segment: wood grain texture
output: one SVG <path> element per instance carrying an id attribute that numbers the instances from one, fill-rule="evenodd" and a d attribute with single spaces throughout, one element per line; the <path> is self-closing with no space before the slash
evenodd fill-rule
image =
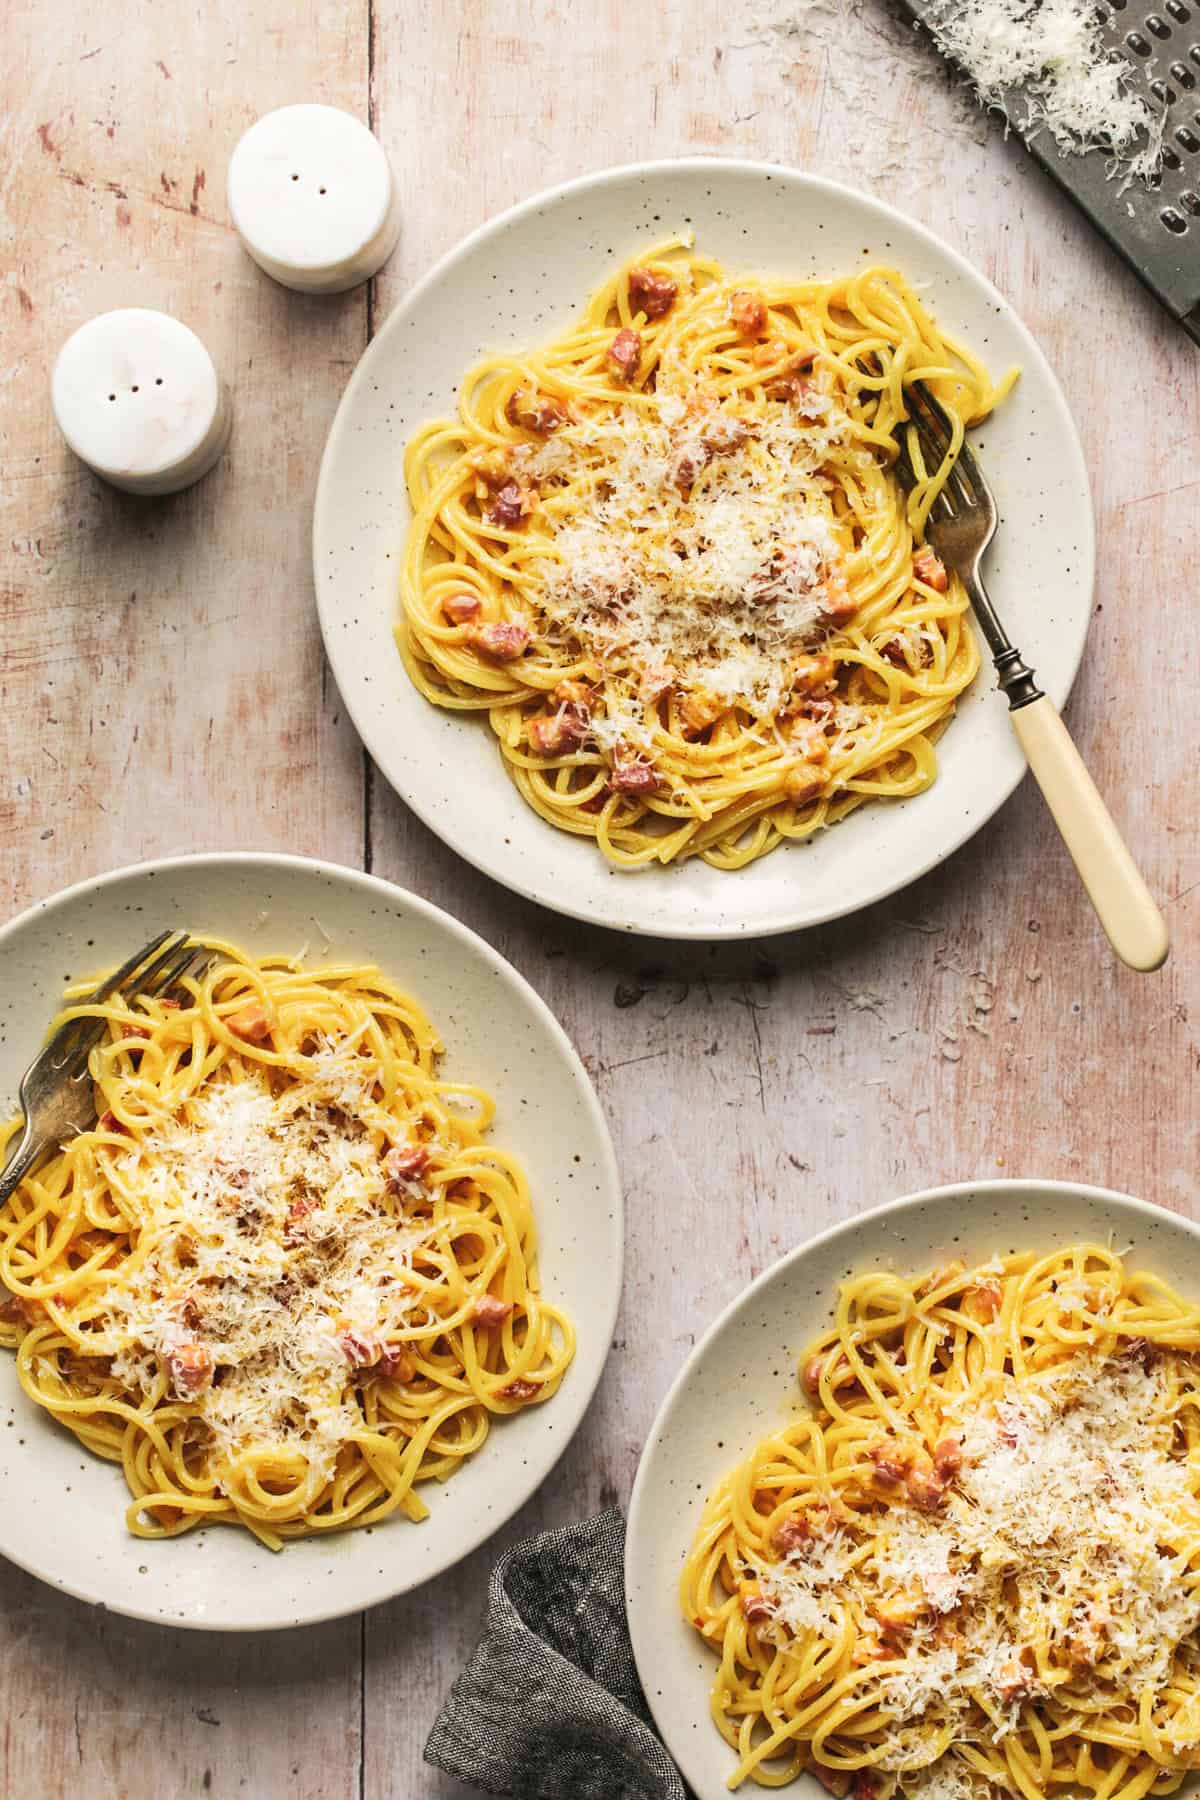
<path id="1" fill-rule="evenodd" d="M 209 15 L 105 0 L 50 45 L 28 0 L 18 0 L 0 196 L 19 256 L 5 288 L 4 677 L 6 898 L 11 909 L 95 868 L 191 844 L 280 846 L 370 865 L 463 917 L 529 976 L 586 1056 L 617 1138 L 630 1214 L 626 1296 L 607 1373 L 585 1424 L 557 1472 L 499 1542 L 627 1497 L 640 1447 L 660 1399 L 696 1335 L 755 1272 L 818 1227 L 923 1184 L 1003 1173 L 1082 1177 L 1194 1212 L 1200 873 L 1195 782 L 1197 657 L 1189 619 L 1200 427 L 1194 351 L 1022 152 L 974 111 L 881 0 L 828 0 L 786 41 L 719 0 L 672 0 L 653 15 L 632 0 L 473 0 L 290 9 L 256 0 Z M 793 163 L 874 191 L 932 226 L 997 281 L 1044 345 L 1081 423 L 1102 543 L 1093 634 L 1067 717 L 1170 919 L 1176 950 L 1162 975 L 1140 979 L 1114 966 L 1038 797 L 1027 784 L 967 849 L 900 897 L 807 936 L 708 950 L 624 939 L 551 917 L 497 889 L 442 848 L 362 763 L 321 672 L 306 562 L 308 506 L 324 425 L 369 327 L 366 294 L 304 302 L 272 287 L 242 260 L 224 222 L 221 170 L 241 125 L 267 106 L 306 97 L 334 99 L 371 118 L 399 168 L 406 219 L 400 248 L 372 296 L 375 323 L 467 228 L 549 182 L 638 157 L 710 151 Z M 97 1639 L 91 1615 L 5 1569 L 0 1607 L 0 1692 L 8 1703 L 0 1791 L 357 1796 L 378 1800 L 460 1800 L 468 1791 L 423 1768 L 423 1736 L 477 1632 L 494 1543 L 431 1587 L 349 1623 L 283 1639 L 212 1643 L 106 1620 Z M 192 321 L 236 383 L 236 435 L 226 464 L 188 497 L 152 505 L 121 500 L 80 474 L 54 437 L 46 363 L 73 323 L 135 295 Z"/>

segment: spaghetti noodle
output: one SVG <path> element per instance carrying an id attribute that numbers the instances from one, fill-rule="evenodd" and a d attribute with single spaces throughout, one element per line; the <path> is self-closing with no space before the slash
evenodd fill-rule
<path id="1" fill-rule="evenodd" d="M 617 269 L 569 332 L 535 352 L 491 355 L 465 377 L 456 418 L 432 421 L 411 440 L 404 465 L 413 514 L 403 561 L 399 646 L 412 681 L 434 705 L 487 715 L 519 793 L 551 825 L 591 839 L 621 867 L 698 857 L 729 870 L 842 818 L 868 798 L 918 794 L 936 778 L 935 742 L 979 666 L 963 590 L 921 538 L 966 426 L 985 417 L 1015 377 L 995 387 L 977 359 L 937 327 L 901 274 L 879 267 L 833 283 L 738 278 L 673 238 Z M 904 383 L 930 382 L 955 424 L 944 466 L 927 470 L 905 410 Z M 906 496 L 892 470 L 903 439 L 918 480 Z"/>
<path id="2" fill-rule="evenodd" d="M 842 1285 L 834 1325 L 809 1349 L 801 1368 L 812 1411 L 763 1442 L 711 1495 L 681 1582 L 683 1612 L 720 1659 L 711 1715 L 739 1759 L 727 1785 L 784 1786 L 807 1768 L 839 1795 L 969 1800 L 1005 1793 L 1037 1800 L 1059 1793 L 1123 1800 L 1173 1791 L 1200 1758 L 1200 1309 L 1101 1245 L 1079 1245 L 1042 1257 L 1020 1254 L 970 1269 L 950 1264 L 917 1284 L 878 1270 Z"/>
<path id="3" fill-rule="evenodd" d="M 438 1034 L 416 1003 L 371 966 L 306 970 L 282 955 L 257 960 L 221 944 L 207 973 L 158 1000 L 69 1003 L 59 1019 L 103 1017 L 107 1033 L 91 1056 L 99 1119 L 25 1178 L 0 1214 L 0 1342 L 14 1349 L 24 1391 L 92 1451 L 121 1465 L 131 1494 L 128 1528 L 139 1537 L 166 1537 L 219 1520 L 244 1525 L 272 1549 L 298 1535 L 373 1524 L 399 1510 L 415 1521 L 428 1516 L 416 1485 L 449 1477 L 484 1443 L 493 1421 L 553 1396 L 573 1355 L 573 1328 L 539 1293 L 535 1228 L 527 1180 L 515 1159 L 484 1140 L 495 1106 L 483 1089 L 438 1079 Z"/>

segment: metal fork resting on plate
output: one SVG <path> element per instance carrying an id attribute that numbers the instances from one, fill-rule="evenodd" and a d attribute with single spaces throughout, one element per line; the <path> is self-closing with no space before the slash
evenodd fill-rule
<path id="1" fill-rule="evenodd" d="M 19 1183 L 44 1154 L 95 1123 L 96 1115 L 93 1085 L 89 1077 L 89 1054 L 105 1033 L 106 1020 L 83 1018 L 68 1021 L 53 1034 L 24 1074 L 18 1091 L 25 1124 L 14 1151 L 0 1173 L 0 1205 L 7 1201 Z M 99 1004 L 116 996 L 131 1004 L 137 998 L 156 998 L 167 994 L 206 952 L 185 933 L 162 931 L 126 961 L 77 1005 Z"/>
<path id="2" fill-rule="evenodd" d="M 996 531 L 998 514 L 994 497 L 970 449 L 961 444 L 947 480 L 927 519 L 926 540 L 962 581 L 991 652 L 1000 688 L 1008 699 L 1012 726 L 1102 925 L 1117 955 L 1130 967 L 1144 972 L 1159 968 L 1169 952 L 1166 923 L 1052 701 L 1039 689 L 1034 674 L 1006 634 L 985 589 L 980 562 Z M 928 470 L 938 470 L 952 450 L 952 421 L 925 384 L 917 380 L 904 386 L 911 416 Z M 896 472 L 909 487 L 917 480 L 903 440 Z"/>

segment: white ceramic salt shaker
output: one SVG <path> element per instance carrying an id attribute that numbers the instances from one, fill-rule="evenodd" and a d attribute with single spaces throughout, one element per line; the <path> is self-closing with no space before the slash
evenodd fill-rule
<path id="1" fill-rule="evenodd" d="M 61 348 L 52 374 L 52 402 L 56 418 L 70 448 L 104 480 L 130 492 L 151 495 L 171 493 L 191 485 L 211 469 L 226 446 L 232 424 L 231 404 L 207 349 L 193 331 L 169 315 L 149 309 L 129 308 L 101 314 L 79 328 Z"/>
<path id="2" fill-rule="evenodd" d="M 227 175 L 227 199 L 232 220 L 246 250 L 268 275 L 289 288 L 314 293 L 338 293 L 366 281 L 388 259 L 399 237 L 400 219 L 396 186 L 386 152 L 367 127 L 350 114 L 332 106 L 308 103 L 287 106 L 265 115 L 247 130 L 234 149 Z"/>

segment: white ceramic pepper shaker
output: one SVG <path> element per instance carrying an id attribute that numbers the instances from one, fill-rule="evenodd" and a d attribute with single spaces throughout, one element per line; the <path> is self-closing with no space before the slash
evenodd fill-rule
<path id="1" fill-rule="evenodd" d="M 286 106 L 262 117 L 246 131 L 234 149 L 227 175 L 227 198 L 232 221 L 246 250 L 265 272 L 285 286 L 304 292 L 337 293 L 358 285 L 377 272 L 393 251 L 401 228 L 396 186 L 386 152 L 367 127 L 350 114 L 332 106 L 311 103 Z"/>
<path id="2" fill-rule="evenodd" d="M 149 309 L 129 308 L 101 314 L 76 330 L 60 350 L 52 375 L 52 403 L 57 421 L 72 451 L 105 481 L 130 492 L 149 495 L 172 493 L 193 484 L 212 468 L 227 444 L 232 422 L 231 404 L 207 349 L 193 331 L 169 315 Z"/>

